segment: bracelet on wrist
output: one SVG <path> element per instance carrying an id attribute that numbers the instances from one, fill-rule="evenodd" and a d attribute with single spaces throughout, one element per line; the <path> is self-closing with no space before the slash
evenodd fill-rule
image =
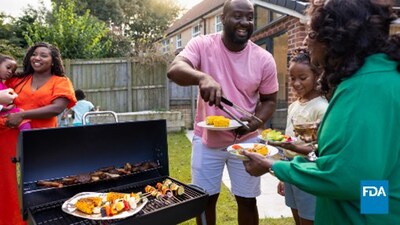
<path id="1" fill-rule="evenodd" d="M 274 171 L 273 171 L 272 167 L 270 168 L 269 169 L 269 173 L 273 175 L 275 175 Z"/>

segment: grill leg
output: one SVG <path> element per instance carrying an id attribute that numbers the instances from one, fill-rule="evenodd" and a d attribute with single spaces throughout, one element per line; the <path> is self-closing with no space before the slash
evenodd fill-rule
<path id="1" fill-rule="evenodd" d="M 202 225 L 207 225 L 207 224 L 206 218 L 205 211 L 203 211 L 200 216 L 201 222 Z M 202 188 L 198 186 L 193 184 L 189 184 L 189 186 L 195 189 L 205 192 L 205 189 Z"/>
<path id="2" fill-rule="evenodd" d="M 200 216 L 201 217 L 202 225 L 207 225 L 205 211 L 203 211 Z"/>

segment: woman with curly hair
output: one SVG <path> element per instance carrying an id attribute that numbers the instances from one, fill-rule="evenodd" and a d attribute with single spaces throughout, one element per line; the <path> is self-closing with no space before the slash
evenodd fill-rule
<path id="1" fill-rule="evenodd" d="M 19 131 L 18 127 L 23 120 L 29 119 L 31 124 L 32 129 L 41 128 L 49 128 L 57 126 L 57 115 L 61 113 L 66 108 L 72 107 L 76 102 L 74 91 L 71 81 L 64 74 L 64 68 L 59 50 L 54 46 L 50 44 L 41 42 L 36 44 L 29 48 L 23 62 L 23 72 L 19 75 L 7 80 L 6 85 L 14 90 L 18 96 L 14 101 L 15 106 L 24 109 L 23 111 L 12 113 L 0 119 L 0 148 L 1 152 L 0 159 L 0 196 L 1 201 L 0 208 L 0 225 L 11 224 L 24 224 L 21 215 L 18 204 L 16 170 L 15 166 L 10 159 L 16 155 L 16 150 L 17 138 Z"/>
<path id="2" fill-rule="evenodd" d="M 311 53 L 311 62 L 322 69 L 321 86 L 322 90 L 330 99 L 328 108 L 320 126 L 318 134 L 318 149 L 319 157 L 313 162 L 304 157 L 295 157 L 291 162 L 269 160 L 252 153 L 243 153 L 252 160 L 244 163 L 249 174 L 258 176 L 272 169 L 279 179 L 292 184 L 317 197 L 315 217 L 315 224 L 327 225 L 332 224 L 373 225 L 400 224 L 400 144 L 398 137 L 400 106 L 400 34 L 389 36 L 390 23 L 396 19 L 392 6 L 388 0 L 327 0 L 325 1 L 314 1 L 309 8 L 310 24 L 310 31 L 306 41 Z M 380 182 L 381 187 L 388 186 L 384 192 L 389 203 L 380 206 L 374 205 L 370 208 L 366 208 L 362 199 L 363 193 L 362 186 L 369 181 Z"/>

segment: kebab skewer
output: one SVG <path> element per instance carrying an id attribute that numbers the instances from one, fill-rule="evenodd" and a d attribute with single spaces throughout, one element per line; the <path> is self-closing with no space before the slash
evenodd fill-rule
<path id="1" fill-rule="evenodd" d="M 170 190 L 170 188 L 163 184 L 159 182 L 159 183 L 156 184 L 156 187 L 158 190 L 159 191 L 165 196 L 169 198 L 173 197 L 174 196 L 172 190 Z"/>
<path id="2" fill-rule="evenodd" d="M 170 189 L 175 196 L 179 196 L 184 194 L 184 187 L 182 185 L 178 185 L 170 180 L 171 179 L 165 179 L 163 182 L 163 186 L 165 186 Z"/>
<path id="3" fill-rule="evenodd" d="M 154 187 L 150 185 L 147 185 L 144 189 L 146 193 L 150 193 L 149 194 L 157 199 L 162 201 L 164 196 L 163 194 Z"/>

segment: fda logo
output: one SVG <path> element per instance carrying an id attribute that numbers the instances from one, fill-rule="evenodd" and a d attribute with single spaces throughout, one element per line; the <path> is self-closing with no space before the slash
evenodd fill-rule
<path id="1" fill-rule="evenodd" d="M 363 186 L 363 197 L 370 196 L 368 197 L 383 196 L 387 197 L 385 190 L 383 186 L 380 186 L 379 189 L 377 187 L 373 186 Z"/>
<path id="2" fill-rule="evenodd" d="M 361 214 L 388 214 L 388 205 L 389 201 L 388 192 L 388 180 L 368 180 L 366 181 L 361 181 L 361 191 L 360 195 L 361 199 Z"/>

